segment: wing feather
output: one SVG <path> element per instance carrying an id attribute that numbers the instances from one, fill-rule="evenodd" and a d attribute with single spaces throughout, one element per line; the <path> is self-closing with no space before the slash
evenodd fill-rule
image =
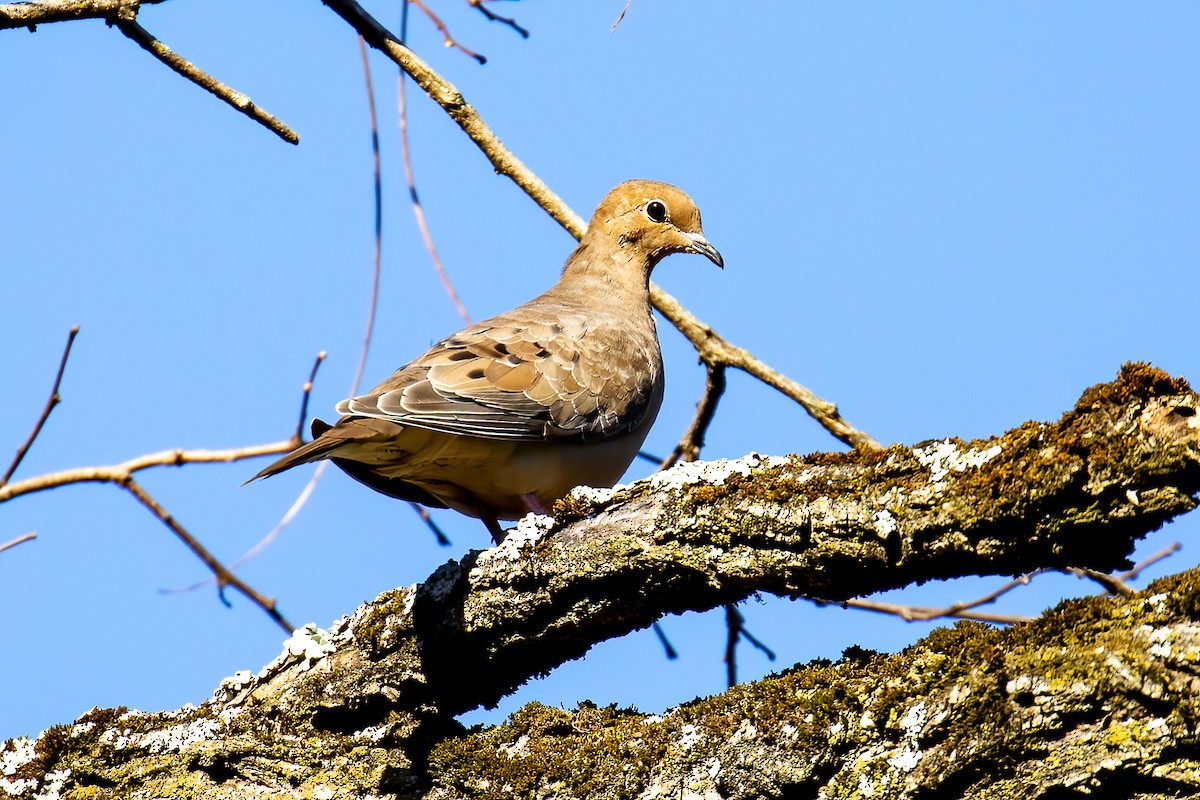
<path id="1" fill-rule="evenodd" d="M 526 441 L 568 438 L 595 440 L 624 433 L 640 425 L 661 390 L 661 364 L 653 329 L 647 337 L 618 319 L 558 306 L 527 306 L 472 326 L 440 342 L 365 395 L 341 402 L 337 410 L 344 415 L 372 417 L 432 430 L 478 437 Z"/>

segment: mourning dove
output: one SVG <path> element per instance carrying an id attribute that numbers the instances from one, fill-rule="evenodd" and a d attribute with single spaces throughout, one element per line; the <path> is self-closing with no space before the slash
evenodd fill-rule
<path id="1" fill-rule="evenodd" d="M 635 458 L 659 410 L 664 390 L 663 367 L 649 293 L 650 272 L 664 256 L 682 252 L 699 253 L 723 268 L 723 258 L 703 235 L 699 210 L 685 192 L 665 183 L 635 180 L 619 185 L 604 198 L 556 284 L 533 300 L 446 337 L 366 394 L 337 404 L 341 418 L 334 426 L 314 419 L 313 439 L 259 472 L 255 480 L 319 459 L 330 459 L 351 477 L 386 495 L 435 507 L 448 507 L 484 521 L 496 542 L 504 537 L 497 519 L 516 519 L 531 510 L 542 512 L 577 486 L 612 487 Z"/>

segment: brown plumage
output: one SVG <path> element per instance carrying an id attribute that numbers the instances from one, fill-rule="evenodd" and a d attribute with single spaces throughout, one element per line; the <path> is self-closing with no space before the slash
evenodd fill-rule
<path id="1" fill-rule="evenodd" d="M 496 519 L 516 519 L 528 511 L 547 508 L 577 485 L 604 487 L 614 485 L 635 457 L 658 412 L 663 393 L 663 367 L 648 290 L 651 271 L 664 256 L 680 252 L 700 253 L 723 267 L 722 257 L 703 236 L 699 211 L 687 194 L 668 184 L 641 180 L 622 183 L 604 198 L 555 286 L 519 307 L 470 326 L 441 341 L 366 394 L 337 404 L 341 419 L 333 426 L 314 420 L 314 439 L 262 470 L 255 478 L 266 477 L 303 463 L 326 458 L 369 487 L 389 495 L 482 518 L 496 539 L 502 535 Z"/>

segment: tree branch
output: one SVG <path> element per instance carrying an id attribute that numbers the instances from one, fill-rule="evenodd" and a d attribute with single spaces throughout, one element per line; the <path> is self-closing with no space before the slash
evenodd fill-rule
<path id="1" fill-rule="evenodd" d="M 659 470 L 667 469 L 679 461 L 693 461 L 697 459 L 703 447 L 707 431 L 715 415 L 718 403 L 726 388 L 725 365 L 706 363 L 706 386 L 697 407 L 697 411 L 692 423 L 670 455 L 659 464 Z"/>
<path id="2" fill-rule="evenodd" d="M 151 34 L 132 17 L 128 18 L 118 16 L 113 23 L 121 32 L 178 74 L 217 97 L 246 116 L 262 125 L 290 144 L 299 144 L 299 136 L 278 118 L 263 109 L 244 94 L 236 90 L 196 67 Z"/>
<path id="3" fill-rule="evenodd" d="M 494 701 L 530 677 L 583 654 L 594 643 L 647 625 L 664 614 L 712 608 L 759 592 L 838 599 L 932 579 L 1077 566 L 1105 571 L 1123 565 L 1136 539 L 1196 505 L 1200 484 L 1200 398 L 1184 382 L 1141 364 L 1130 364 L 1115 382 L 1092 387 L 1057 423 L 1027 423 L 1001 436 L 970 442 L 946 440 L 873 452 L 686 463 L 616 491 L 579 491 L 556 506 L 556 519 L 528 517 L 500 546 L 442 566 L 422 585 L 389 591 L 326 631 L 299 630 L 278 659 L 259 673 L 231 677 L 202 708 L 156 715 L 96 712 L 40 743 L 40 775 L 69 768 L 66 780 L 154 793 L 169 781 L 204 795 L 243 796 L 266 785 L 296 787 L 334 779 L 347 794 L 414 793 L 434 785 L 433 797 L 488 796 L 486 780 L 510 795 L 517 780 L 551 781 L 535 795 L 596 796 L 573 779 L 556 778 L 561 767 L 637 796 L 651 790 L 657 771 L 705 786 L 722 774 L 723 796 L 764 796 L 762 781 L 801 780 L 804 795 L 829 782 L 891 779 L 912 790 L 954 777 L 949 796 L 973 796 L 969 789 L 1012 777 L 979 772 L 1000 747 L 1022 754 L 1014 769 L 1067 780 L 1063 758 L 1047 755 L 1046 740 L 1065 741 L 1064 726 L 1077 726 L 1095 745 L 1067 764 L 1076 774 L 1099 775 L 1105 727 L 1139 721 L 1139 746 L 1103 755 L 1172 769 L 1154 742 L 1192 742 L 1190 721 L 1168 714 L 1192 689 L 1200 652 L 1200 575 L 1146 596 L 1090 599 L 1008 632 L 964 623 L 892 658 L 857 651 L 841 664 L 813 666 L 677 710 L 664 719 L 606 712 L 614 725 L 628 716 L 639 733 L 622 732 L 616 760 L 636 768 L 622 777 L 586 767 L 589 710 L 550 713 L 558 727 L 531 734 L 524 722 L 544 714 L 535 704 L 511 724 L 465 738 L 453 715 Z M 89 724 L 115 726 L 131 744 L 117 749 Z M 556 754 L 533 764 L 527 753 L 557 740 Z M 729 703 L 738 701 L 733 730 L 702 729 L 730 721 Z M 756 762 L 768 750 L 784 761 Z M 880 766 L 862 774 L 865 758 Z"/>
<path id="4" fill-rule="evenodd" d="M 292 633 L 295 629 L 279 612 L 275 599 L 257 592 L 228 569 L 175 519 L 169 512 L 132 477 L 128 476 L 119 483 L 177 536 L 216 576 L 218 589 L 224 602 L 224 590 L 226 586 L 232 586 L 261 608 L 287 633 Z"/>
<path id="5" fill-rule="evenodd" d="M 80 329 L 77 325 L 71 328 L 59 365 L 51 392 L 40 416 L 26 441 L 20 446 L 8 469 L 0 479 L 0 488 L 4 487 L 9 481 L 17 469 L 44 426 L 53 410 L 62 401 L 59 392 L 66 367 L 74 341 Z"/>
<path id="6" fill-rule="evenodd" d="M 0 545 L 0 553 L 26 542 L 37 538 L 37 534 L 34 532 L 29 532 L 13 539 Z"/>
<path id="7" fill-rule="evenodd" d="M 299 136 L 280 120 L 255 104 L 251 99 L 198 68 L 156 38 L 136 21 L 142 3 L 157 3 L 163 0 L 41 0 L 40 2 L 0 4 L 0 29 L 26 27 L 33 32 L 38 24 L 93 18 L 104 19 L 108 25 L 117 27 L 122 33 L 181 76 L 194 83 L 290 143 L 298 144 Z"/>
<path id="8" fill-rule="evenodd" d="M 140 6 L 161 3 L 166 0 L 37 0 L 30 2 L 0 3 L 0 30 L 25 27 L 33 31 L 38 24 L 78 20 L 91 18 L 109 20 L 122 16 L 136 16 Z"/>

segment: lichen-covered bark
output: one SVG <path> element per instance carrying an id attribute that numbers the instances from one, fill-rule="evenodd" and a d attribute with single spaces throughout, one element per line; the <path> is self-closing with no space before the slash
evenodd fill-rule
<path id="1" fill-rule="evenodd" d="M 431 754 L 432 798 L 585 797 L 785 798 L 790 797 L 986 798 L 1141 797 L 1175 797 L 1200 791 L 1200 618 L 1200 574 L 1194 571 L 1159 583 L 1132 599 L 1095 598 L 1065 603 L 1035 622 L 1004 631 L 968 621 L 940 630 L 896 656 L 854 650 L 837 663 L 815 663 L 675 709 L 662 717 L 587 706 L 571 712 L 529 705 L 502 726 L 441 742 Z"/>
<path id="2" fill-rule="evenodd" d="M 988 796 L 1028 796 L 1024 782 L 1052 778 L 1062 787 L 1153 777 L 1125 757 L 1168 760 L 1144 792 L 1170 794 L 1190 785 L 1191 675 L 1197 656 L 1192 579 L 1141 604 L 1094 600 L 1006 634 L 970 625 L 935 635 L 920 647 L 894 657 L 858 655 L 837 665 L 813 666 L 676 711 L 661 720 L 590 708 L 573 714 L 532 707 L 506 726 L 466 738 L 452 715 L 487 703 L 607 638 L 644 626 L 666 613 L 715 607 L 759 591 L 837 599 L 928 579 L 1069 565 L 1108 570 L 1122 565 L 1136 538 L 1195 506 L 1200 477 L 1198 398 L 1185 383 L 1143 365 L 1127 365 L 1116 382 L 1091 388 L 1058 423 L 1028 423 L 993 440 L 949 440 L 874 452 L 690 464 L 612 492 L 580 492 L 555 507 L 555 519 L 527 520 L 500 546 L 445 565 L 423 584 L 386 593 L 325 632 L 300 631 L 278 660 L 258 674 L 229 678 L 206 705 L 163 714 L 99 710 L 32 743 L 11 743 L 0 768 L 0 788 L 28 796 L 56 787 L 70 794 L 249 797 L 281 792 L 315 796 L 386 794 L 453 796 L 709 796 L 900 796 L 997 792 Z"/>

